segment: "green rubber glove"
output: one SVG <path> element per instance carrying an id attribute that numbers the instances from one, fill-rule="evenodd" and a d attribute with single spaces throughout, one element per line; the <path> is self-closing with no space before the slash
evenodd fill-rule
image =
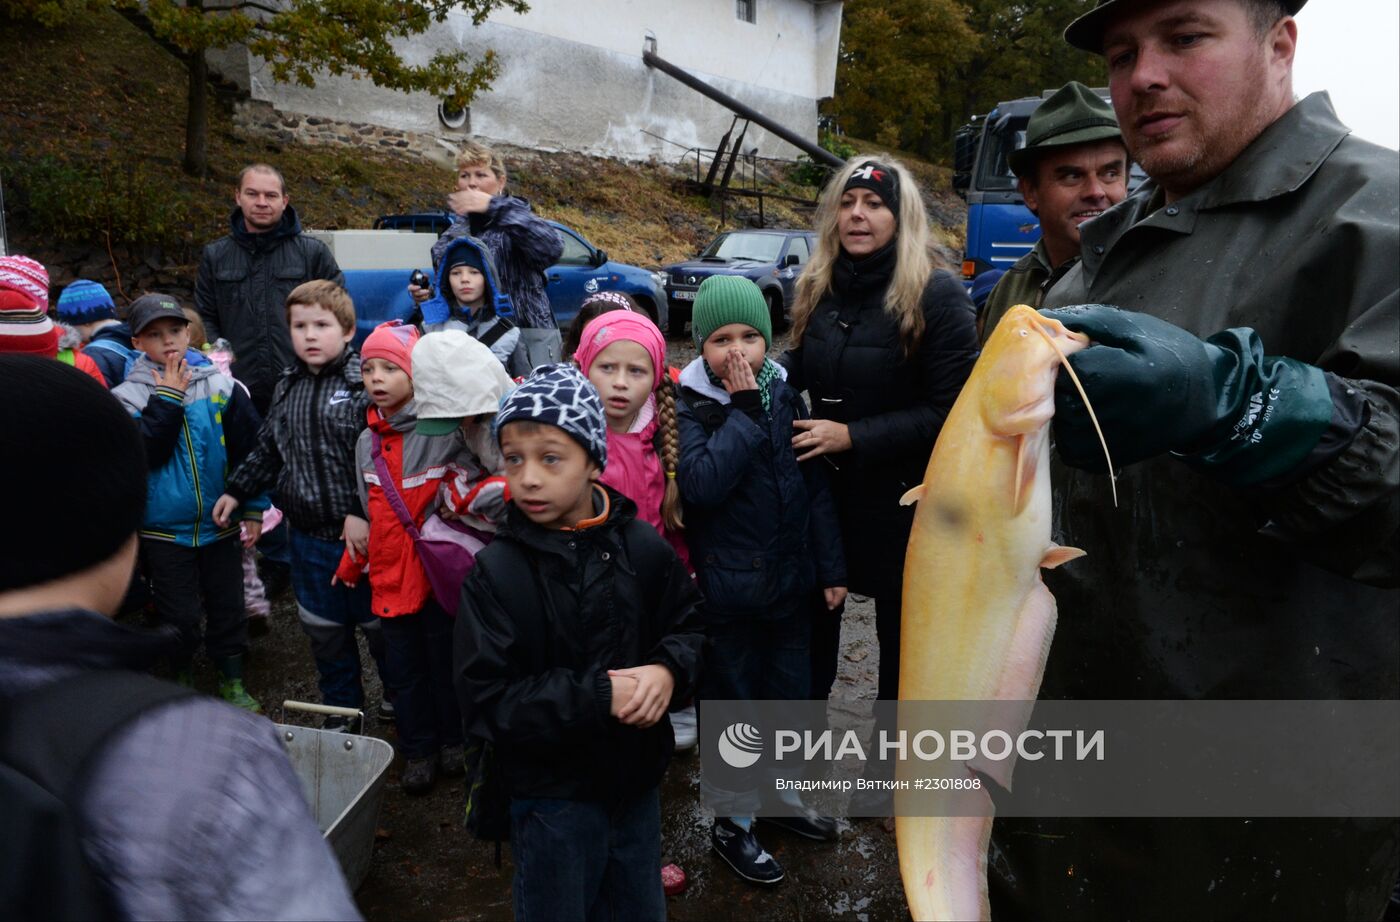
<path id="1" fill-rule="evenodd" d="M 1334 410 L 1323 370 L 1289 358 L 1265 356 L 1258 335 L 1250 328 L 1232 328 L 1205 340 L 1158 318 L 1105 305 L 1080 305 L 1042 312 L 1092 339 L 1094 346 L 1068 357 L 1100 421 L 1114 466 L 1124 466 L 1170 452 L 1227 483 L 1249 486 L 1282 476 L 1304 461 L 1326 431 Z M 1057 449 L 1065 463 L 1078 469 L 1105 472 L 1104 455 L 1088 413 L 1068 374 L 1061 373 L 1056 379 L 1056 409 L 1053 428 Z"/>

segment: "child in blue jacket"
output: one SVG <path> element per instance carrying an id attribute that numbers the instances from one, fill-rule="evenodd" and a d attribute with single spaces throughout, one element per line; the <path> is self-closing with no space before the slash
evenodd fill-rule
<path id="1" fill-rule="evenodd" d="M 224 492 L 227 473 L 244 459 L 254 445 L 261 420 L 246 392 L 212 364 L 192 365 L 186 361 L 190 323 L 172 296 L 150 293 L 131 305 L 132 342 L 139 353 L 124 382 L 112 391 L 139 425 L 148 458 L 148 499 L 139 537 L 158 617 L 178 630 L 183 648 L 175 664 L 177 678 L 188 683 L 192 658 L 200 643 L 201 596 L 208 623 L 201 639 L 220 676 L 220 696 L 235 705 L 257 713 L 261 709 L 242 684 L 242 660 L 248 645 L 238 521 L 219 527 L 212 518 L 215 502 Z M 250 499 L 242 508 L 249 544 L 257 540 L 268 499 L 262 496 Z"/>
<path id="2" fill-rule="evenodd" d="M 808 697 L 811 592 L 821 586 L 828 609 L 837 610 L 846 596 L 846 570 L 835 509 L 820 467 L 798 464 L 791 444 L 794 420 L 809 417 L 800 395 L 786 383 L 784 369 L 765 357 L 772 338 L 768 307 L 755 283 L 737 276 L 712 276 L 701 285 L 693 305 L 692 328 L 699 356 L 682 371 L 679 423 L 681 445 L 677 478 L 683 501 L 691 559 L 705 599 L 712 650 L 700 695 L 702 721 L 705 700 L 800 700 Z M 731 805 L 732 815 L 715 818 L 711 845 L 742 878 L 757 884 L 776 884 L 784 871 L 752 834 L 753 812 L 761 805 L 758 792 L 709 792 L 710 799 Z M 815 840 L 835 839 L 835 821 L 803 809 L 800 815 L 764 819 Z"/>

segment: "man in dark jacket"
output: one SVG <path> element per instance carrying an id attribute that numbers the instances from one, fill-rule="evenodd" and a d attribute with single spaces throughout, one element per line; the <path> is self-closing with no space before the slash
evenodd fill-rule
<path id="1" fill-rule="evenodd" d="M 1396 537 L 1400 503 L 1400 376 L 1396 345 L 1400 298 L 1400 175 L 1395 154 L 1349 136 L 1324 93 L 1294 101 L 1291 74 L 1300 2 L 1110 0 L 1069 26 L 1067 40 L 1107 58 L 1114 104 L 1130 150 L 1152 181 L 1083 230 L 1083 259 L 1047 294 L 1046 307 L 1113 304 L 1048 312 L 1098 343 L 1070 358 L 1096 410 L 1119 475 L 1115 511 L 1098 441 L 1062 374 L 1055 413 L 1055 541 L 1087 550 L 1087 557 L 1043 575 L 1062 612 L 1042 685 L 1042 697 L 1096 699 L 1394 699 L 1400 694 Z M 1393 819 L 1237 819 L 998 821 L 993 836 L 993 908 L 1004 918 L 1379 918 L 1396 877 L 1400 825 Z"/>
<path id="2" fill-rule="evenodd" d="M 319 831 L 273 724 L 208 697 L 180 692 L 139 673 L 174 651 L 174 634 L 141 632 L 111 621 L 132 573 L 146 492 L 146 463 L 139 433 L 116 400 L 91 378 L 56 361 L 26 356 L 0 356 L 0 430 L 23 435 L 25 450 L 0 453 L 0 476 L 15 488 L 7 495 L 7 513 L 25 524 L 25 540 L 8 544 L 0 565 L 0 751 L 33 753 L 34 739 L 12 734 L 44 702 L 76 690 L 108 690 L 106 699 L 72 701 L 59 724 L 31 727 L 28 733 L 46 736 L 47 757 L 20 769 L 86 778 L 61 796 L 78 837 L 85 880 L 94 880 L 103 917 L 141 919 L 359 919 L 336 859 Z M 33 866 L 57 829 L 51 822 L 24 849 L 14 802 L 5 802 L 3 905 L 11 918 L 45 882 L 74 867 Z M 111 711 L 115 688 L 152 702 L 107 729 L 82 766 L 61 764 L 71 732 L 85 726 L 85 710 Z M 85 517 L 79 528 L 68 515 L 54 515 L 53 497 L 60 494 Z M 66 916 L 53 900 L 70 894 L 51 892 L 38 915 Z M 5 759 L 7 782 L 18 766 Z M 100 915 L 89 909 L 76 917 Z"/>
<path id="3" fill-rule="evenodd" d="M 229 234 L 204 247 L 196 279 L 195 306 L 204 323 L 209 342 L 225 337 L 232 346 L 235 358 L 231 372 L 248 388 L 260 414 L 266 415 L 275 385 L 283 371 L 294 359 L 285 313 L 286 296 L 297 286 L 312 279 L 326 279 L 343 286 L 344 277 L 328 247 L 303 233 L 280 172 L 268 164 L 254 164 L 240 172 Z"/>
<path id="4" fill-rule="evenodd" d="M 998 280 L 978 318 L 979 338 L 984 342 L 1009 308 L 1021 304 L 1039 308 L 1046 291 L 1071 267 L 1080 250 L 1080 227 L 1126 197 L 1129 159 L 1112 109 L 1096 92 L 1073 80 L 1049 97 L 1032 115 L 1027 126 L 1025 146 L 1010 153 L 1007 162 L 1018 178 L 1018 188 L 1028 208 L 1040 221 L 1041 239 Z M 976 303 L 976 281 L 971 295 Z"/>

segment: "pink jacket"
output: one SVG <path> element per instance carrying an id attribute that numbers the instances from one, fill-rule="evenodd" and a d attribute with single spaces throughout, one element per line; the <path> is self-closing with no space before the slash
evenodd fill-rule
<path id="1" fill-rule="evenodd" d="M 662 524 L 661 508 L 665 490 L 665 474 L 654 443 L 658 425 L 653 398 L 648 400 L 631 431 L 620 434 L 609 430 L 607 437 L 607 465 L 600 479 L 602 483 L 615 489 L 633 501 L 638 509 L 638 516 L 649 524 L 669 542 L 689 571 L 693 572 L 685 542 L 681 534 L 668 531 Z"/>

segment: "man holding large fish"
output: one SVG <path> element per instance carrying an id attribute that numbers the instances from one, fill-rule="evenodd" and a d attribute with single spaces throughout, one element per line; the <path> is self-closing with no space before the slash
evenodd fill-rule
<path id="1" fill-rule="evenodd" d="M 993 688 L 902 688 L 901 698 L 1035 695 L 1074 699 L 1360 699 L 1400 697 L 1400 605 L 1396 523 L 1400 522 L 1400 214 L 1400 166 L 1395 153 L 1351 137 L 1321 92 L 1295 102 L 1291 77 L 1301 0 L 1102 0 L 1065 31 L 1069 43 L 1106 57 L 1113 104 L 1130 153 L 1152 180 L 1122 203 L 1082 227 L 1082 261 L 1047 293 L 1045 326 L 1014 310 L 997 330 L 1031 341 L 1059 340 L 1098 418 L 1093 422 L 1070 374 L 1056 378 L 1050 492 L 1036 494 L 1036 430 L 1023 427 L 1005 466 L 1017 492 L 1013 508 L 1047 502 L 1052 524 L 1043 549 L 1044 587 L 1030 586 Z M 988 861 L 992 914 L 998 918 L 1380 918 L 1400 866 L 1400 823 L 1392 819 L 1180 819 L 1162 820 L 997 820 Z M 903 866 L 914 915 L 985 913 L 985 903 L 945 900 L 957 887 L 919 889 L 944 871 L 966 881 L 976 866 L 912 871 Z M 945 566 L 956 545 L 932 536 L 935 522 L 958 528 L 988 512 L 980 506 L 930 509 L 927 530 L 916 522 L 907 573 L 918 567 L 915 543 L 924 540 L 929 567 Z M 907 577 L 902 682 L 911 674 L 911 596 L 918 582 Z M 1049 653 L 1019 648 L 1028 625 L 1054 637 Z M 1118 472 L 1116 506 L 1097 425 Z M 936 496 L 941 443 L 930 466 L 926 500 Z M 950 642 L 963 643 L 973 630 L 955 624 Z M 996 475 L 998 454 L 978 470 Z"/>

